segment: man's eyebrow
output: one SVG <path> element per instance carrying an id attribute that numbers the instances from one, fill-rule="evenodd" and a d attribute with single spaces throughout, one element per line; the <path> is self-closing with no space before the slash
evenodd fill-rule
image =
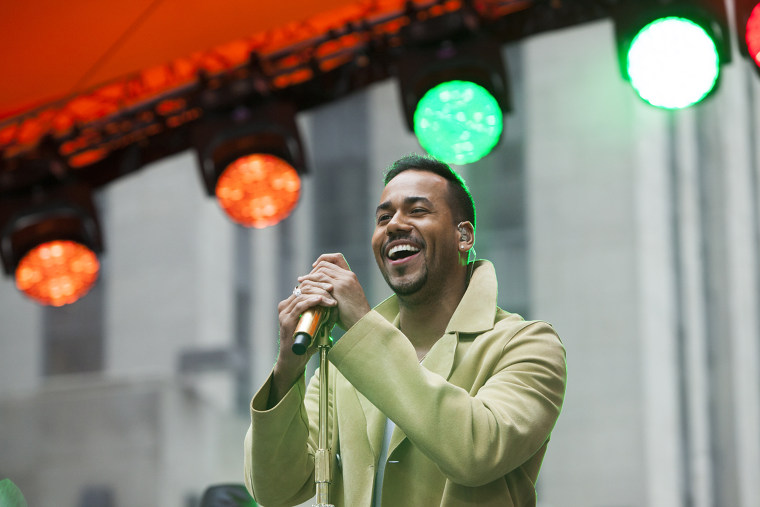
<path id="1" fill-rule="evenodd" d="M 377 206 L 376 210 L 376 214 L 377 213 L 381 211 L 387 210 L 391 208 L 391 204 L 390 201 L 386 201 Z"/>
<path id="2" fill-rule="evenodd" d="M 415 203 L 420 202 L 428 206 L 433 206 L 433 203 L 428 198 L 420 196 L 411 196 L 413 197 L 408 197 L 404 199 L 404 204 L 408 206 Z"/>
<path id="3" fill-rule="evenodd" d="M 416 203 L 421 202 L 428 206 L 433 206 L 433 203 L 428 198 L 421 196 L 410 196 L 405 198 L 404 199 L 404 205 L 409 206 Z M 390 201 L 386 201 L 377 206 L 376 213 L 390 209 L 392 205 Z"/>

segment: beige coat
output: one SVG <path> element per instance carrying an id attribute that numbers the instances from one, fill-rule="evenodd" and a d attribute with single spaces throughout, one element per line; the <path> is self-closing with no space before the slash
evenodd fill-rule
<path id="1" fill-rule="evenodd" d="M 398 306 L 394 295 L 354 325 L 330 350 L 329 440 L 332 453 L 332 482 L 329 501 L 337 507 L 371 507 L 376 464 L 380 454 L 386 415 L 397 425 L 391 439 L 382 492 L 383 506 L 534 506 L 536 502 L 535 484 L 551 431 L 559 415 L 564 395 L 566 373 L 564 348 L 551 326 L 542 322 L 528 322 L 496 307 L 497 285 L 494 269 L 488 261 L 478 261 L 468 288 L 443 335 L 419 365 L 414 348 L 397 327 Z M 275 408 L 266 410 L 271 377 L 253 398 L 251 408 L 252 423 L 245 440 L 245 480 L 250 492 L 262 506 L 295 505 L 314 496 L 314 454 L 317 436 L 318 378 L 316 374 L 306 390 L 304 379 L 299 380 Z"/>

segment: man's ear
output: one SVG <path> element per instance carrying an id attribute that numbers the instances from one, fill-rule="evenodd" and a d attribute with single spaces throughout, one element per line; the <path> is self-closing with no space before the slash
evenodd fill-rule
<path id="1" fill-rule="evenodd" d="M 463 221 L 458 224 L 457 227 L 459 234 L 459 250 L 462 252 L 467 252 L 473 247 L 475 238 L 474 228 L 471 222 L 467 221 Z"/>

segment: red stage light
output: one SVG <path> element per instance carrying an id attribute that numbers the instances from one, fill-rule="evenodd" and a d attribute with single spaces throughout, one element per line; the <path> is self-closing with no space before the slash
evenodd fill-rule
<path id="1" fill-rule="evenodd" d="M 16 270 L 16 282 L 17 288 L 36 301 L 46 305 L 59 306 L 75 302 L 87 293 L 96 281 L 99 270 L 99 263 L 94 252 L 82 244 L 72 241 L 57 240 L 40 244 L 27 253 L 21 260 Z"/>
<path id="2" fill-rule="evenodd" d="M 267 154 L 254 154 L 238 158 L 225 169 L 219 178 L 216 187 L 216 195 L 219 203 L 232 220 L 241 225 L 248 227 L 263 228 L 277 223 L 289 215 L 297 203 L 300 195 L 300 177 L 295 169 L 281 158 Z"/>
<path id="3" fill-rule="evenodd" d="M 756 4 L 752 10 L 747 21 L 745 35 L 745 40 L 750 57 L 756 65 L 760 66 L 760 4 Z"/>

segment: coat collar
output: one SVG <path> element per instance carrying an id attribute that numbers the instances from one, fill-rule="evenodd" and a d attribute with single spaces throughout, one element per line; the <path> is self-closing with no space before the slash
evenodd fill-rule
<path id="1" fill-rule="evenodd" d="M 475 261 L 471 278 L 467 289 L 462 299 L 456 309 L 446 329 L 446 333 L 459 333 L 478 334 L 494 328 L 495 311 L 498 292 L 495 270 L 491 262 L 485 260 Z"/>
<path id="2" fill-rule="evenodd" d="M 494 324 L 494 312 L 497 302 L 497 295 L 498 291 L 495 270 L 491 262 L 486 260 L 474 261 L 473 272 L 468 287 L 447 326 L 445 334 L 456 334 L 461 333 L 478 334 L 493 328 Z M 398 327 L 399 309 L 397 296 L 393 295 L 378 305 L 375 310 L 387 320 Z"/>
<path id="3" fill-rule="evenodd" d="M 436 373 L 447 380 L 451 375 L 457 350 L 463 334 L 468 335 L 475 335 L 480 334 L 493 328 L 497 301 L 497 281 L 494 268 L 491 262 L 484 260 L 474 262 L 473 272 L 466 291 L 450 320 L 443 336 L 435 343 L 422 363 L 429 371 Z M 399 309 L 397 295 L 392 295 L 374 309 L 396 327 L 399 328 Z"/>

